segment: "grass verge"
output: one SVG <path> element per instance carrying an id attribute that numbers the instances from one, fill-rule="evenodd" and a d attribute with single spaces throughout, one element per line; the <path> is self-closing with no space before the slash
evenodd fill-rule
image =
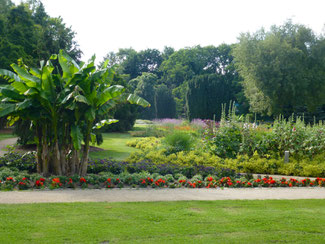
<path id="1" fill-rule="evenodd" d="M 104 143 L 97 147 L 99 147 L 105 150 L 103 151 L 91 152 L 90 154 L 90 158 L 93 159 L 102 159 L 111 158 L 117 160 L 125 160 L 130 154 L 131 153 L 136 151 L 139 150 L 134 148 L 126 146 L 126 142 L 133 138 L 132 137 L 129 133 L 104 133 L 103 136 L 103 142 Z"/>
<path id="2" fill-rule="evenodd" d="M 0 134 L 0 141 L 6 139 L 17 137 L 18 136 L 16 136 L 12 134 Z"/>
<path id="3" fill-rule="evenodd" d="M 325 200 L 264 200 L 262 201 L 197 201 L 126 203 L 76 203 L 0 205 L 0 243 L 145 243 L 253 243 L 287 242 L 298 243 L 323 243 L 325 239 Z"/>

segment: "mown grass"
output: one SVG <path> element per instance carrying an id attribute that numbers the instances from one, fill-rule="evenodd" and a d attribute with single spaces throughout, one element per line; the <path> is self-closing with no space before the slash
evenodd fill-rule
<path id="1" fill-rule="evenodd" d="M 0 134 L 0 141 L 6 139 L 17 137 L 15 135 L 11 134 Z"/>
<path id="2" fill-rule="evenodd" d="M 126 146 L 126 142 L 132 139 L 132 136 L 128 133 L 104 133 L 103 136 L 103 144 L 97 147 L 104 149 L 104 151 L 92 152 L 90 154 L 90 158 L 93 159 L 106 159 L 111 158 L 117 160 L 125 160 L 130 154 L 131 153 L 136 151 L 139 150 L 134 148 Z"/>
<path id="3" fill-rule="evenodd" d="M 266 200 L 264 201 L 200 201 L 125 203 L 79 203 L 0 205 L 0 243 L 270 243 L 274 242 L 289 243 L 325 243 L 325 200 Z"/>

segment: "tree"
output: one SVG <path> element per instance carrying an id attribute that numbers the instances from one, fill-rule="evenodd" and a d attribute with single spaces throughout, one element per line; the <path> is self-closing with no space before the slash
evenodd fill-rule
<path id="1" fill-rule="evenodd" d="M 86 175 L 90 143 L 95 141 L 92 131 L 99 129 L 105 124 L 116 122 L 116 120 L 102 120 L 95 124 L 97 116 L 105 114 L 118 103 L 123 100 L 144 106 L 149 106 L 148 102 L 139 97 L 132 94 L 125 94 L 123 86 L 115 85 L 111 86 L 110 83 L 114 76 L 114 70 L 107 67 L 107 61 L 101 68 L 96 70 L 94 57 L 86 64 L 82 62 L 80 66 L 65 52 L 61 50 L 58 56 L 52 55 L 48 62 L 41 61 L 40 68 L 29 68 L 21 62 L 10 67 L 16 72 L 0 69 L 0 75 L 11 83 L 0 87 L 1 100 L 0 109 L 0 117 L 8 115 L 14 120 L 18 118 L 31 121 L 36 130 L 37 156 L 37 172 L 47 175 L 52 174 L 59 175 L 63 174 L 68 175 L 78 174 Z M 58 60 L 62 73 L 52 73 L 55 69 L 51 60 Z M 83 140 L 84 146 L 80 146 Z"/>
<path id="2" fill-rule="evenodd" d="M 190 120 L 195 118 L 208 119 L 213 119 L 215 115 L 215 120 L 220 120 L 221 117 L 222 105 L 231 101 L 235 99 L 235 94 L 233 91 L 232 83 L 227 81 L 224 76 L 216 74 L 211 74 L 205 75 L 196 76 L 188 82 L 188 88 L 186 96 L 186 103 L 188 115 L 187 115 Z"/>
<path id="3" fill-rule="evenodd" d="M 310 111 L 314 110 L 318 106 L 324 104 L 325 100 L 324 92 L 325 88 L 324 64 L 325 51 L 324 38 L 316 36 L 312 30 L 302 25 L 297 25 L 289 21 L 281 26 L 273 26 L 267 33 L 263 29 L 253 34 L 247 33 L 240 35 L 240 42 L 234 50 L 234 54 L 239 73 L 244 79 L 243 83 L 246 97 L 249 101 L 251 110 L 255 112 L 273 114 L 283 114 L 287 115 L 296 111 L 297 106 L 307 106 Z"/>
<path id="4" fill-rule="evenodd" d="M 150 104 L 154 104 L 155 91 L 155 87 L 157 84 L 158 77 L 156 75 L 149 73 L 143 73 L 143 74 L 132 81 L 132 82 L 137 84 L 137 87 L 134 92 L 137 95 L 147 100 Z M 153 106 L 146 108 L 142 109 L 140 116 L 140 118 L 145 119 L 151 119 L 156 118 L 156 113 L 155 106 Z"/>
<path id="5" fill-rule="evenodd" d="M 171 92 L 167 87 L 167 86 L 163 84 L 158 86 L 157 86 L 155 90 L 155 97 L 154 101 L 156 113 L 156 117 L 159 118 L 175 118 L 176 114 L 176 106 L 175 101 Z"/>

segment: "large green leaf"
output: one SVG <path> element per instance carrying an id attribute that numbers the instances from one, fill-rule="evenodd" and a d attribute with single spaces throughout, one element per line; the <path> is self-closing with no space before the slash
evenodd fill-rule
<path id="1" fill-rule="evenodd" d="M 14 81 L 16 82 L 11 83 L 11 86 L 21 93 L 23 94 L 24 93 L 28 90 L 27 86 L 22 82 L 18 81 Z"/>
<path id="2" fill-rule="evenodd" d="M 28 73 L 28 71 L 21 67 L 20 67 L 16 64 L 12 64 L 11 66 L 14 70 L 19 76 L 21 79 L 21 80 L 25 81 L 26 85 L 30 87 L 36 87 L 40 85 L 40 79 Z"/>
<path id="3" fill-rule="evenodd" d="M 126 89 L 122 86 L 118 85 L 114 85 L 104 89 L 105 90 L 101 93 L 100 93 L 96 106 L 100 106 L 104 104 L 109 100 L 121 95 L 125 90 Z"/>
<path id="4" fill-rule="evenodd" d="M 25 93 L 24 91 L 24 95 L 29 96 L 34 95 L 39 93 L 37 89 L 33 88 L 28 89 Z"/>
<path id="5" fill-rule="evenodd" d="M 37 77 L 37 78 L 41 79 L 41 74 L 40 70 L 39 70 L 35 68 L 31 68 L 29 71 L 32 75 Z"/>
<path id="6" fill-rule="evenodd" d="M 81 143 L 83 139 L 83 136 L 79 127 L 80 126 L 74 125 L 72 125 L 71 130 L 70 136 L 71 136 L 74 148 L 77 150 L 80 150 L 81 148 Z"/>
<path id="7" fill-rule="evenodd" d="M 87 109 L 85 113 L 85 117 L 88 121 L 92 121 L 95 120 L 95 115 L 96 117 L 95 111 L 92 107 L 90 108 L 88 110 Z"/>
<path id="8" fill-rule="evenodd" d="M 109 100 L 109 101 L 104 104 L 105 105 L 100 106 L 100 107 L 97 111 L 98 115 L 104 115 L 108 113 L 111 109 L 115 107 L 117 103 L 113 100 Z"/>
<path id="9" fill-rule="evenodd" d="M 52 99 L 54 99 L 55 93 L 55 86 L 53 82 L 52 73 L 54 69 L 54 68 L 51 62 L 50 63 L 49 61 L 47 65 L 43 67 L 42 72 L 41 78 L 42 88 L 45 94 L 48 96 L 52 97 Z"/>
<path id="10" fill-rule="evenodd" d="M 71 79 L 73 75 L 73 74 L 77 73 L 80 69 L 79 65 L 63 50 L 60 50 L 60 52 L 58 56 L 58 59 L 61 67 L 63 71 L 63 78 L 69 81 L 69 77 Z"/>
<path id="11" fill-rule="evenodd" d="M 75 96 L 74 98 L 76 102 L 81 102 L 82 103 L 89 104 L 89 102 L 85 96 L 78 94 L 80 95 Z"/>
<path id="12" fill-rule="evenodd" d="M 3 117 L 9 114 L 10 114 L 16 110 L 16 105 L 14 104 L 0 104 L 0 117 Z"/>
<path id="13" fill-rule="evenodd" d="M 9 89 L 4 87 L 0 87 L 0 93 L 5 97 L 6 97 L 16 100 L 20 100 L 24 99 L 24 96 L 20 94 L 16 91 L 12 89 Z"/>
<path id="14" fill-rule="evenodd" d="M 108 125 L 113 123 L 117 123 L 119 121 L 115 119 L 108 119 L 106 120 L 102 120 L 94 125 L 92 129 L 99 129 L 103 127 L 104 125 Z"/>
<path id="15" fill-rule="evenodd" d="M 148 102 L 144 99 L 136 95 L 132 94 L 123 94 L 123 98 L 128 102 L 132 104 L 136 104 L 141 106 L 144 107 L 149 107 L 151 106 L 149 102 Z"/>
<path id="16" fill-rule="evenodd" d="M 18 75 L 8 70 L 2 69 L 0 69 L 0 76 L 7 80 L 7 81 L 12 82 L 17 81 L 21 81 L 21 80 Z"/>
<path id="17" fill-rule="evenodd" d="M 31 99 L 27 99 L 22 102 L 16 104 L 17 108 L 17 110 L 22 110 L 27 108 L 32 107 L 33 103 Z"/>

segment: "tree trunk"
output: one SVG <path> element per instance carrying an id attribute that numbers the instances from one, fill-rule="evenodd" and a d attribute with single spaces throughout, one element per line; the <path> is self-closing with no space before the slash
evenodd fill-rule
<path id="1" fill-rule="evenodd" d="M 42 132 L 40 127 L 39 124 L 36 124 L 36 129 L 37 145 L 37 173 L 40 174 L 41 174 L 43 170 L 42 167 L 42 146 L 41 148 L 42 140 Z"/>
<path id="2" fill-rule="evenodd" d="M 80 164 L 79 157 L 79 151 L 78 151 L 73 148 L 72 151 L 72 155 L 70 161 L 70 170 L 72 175 L 74 174 L 78 174 L 79 172 L 79 162 Z"/>
<path id="3" fill-rule="evenodd" d="M 89 150 L 90 145 L 89 144 L 89 140 L 86 140 L 83 150 L 83 152 L 81 162 L 79 173 L 82 176 L 86 175 L 87 171 L 88 164 Z"/>
<path id="4" fill-rule="evenodd" d="M 60 158 L 61 170 L 63 175 L 68 175 L 69 173 L 67 167 L 67 163 L 66 159 L 67 151 L 65 148 L 61 148 L 60 153 Z"/>
<path id="5" fill-rule="evenodd" d="M 48 176 L 49 174 L 49 157 L 48 146 L 46 138 L 46 135 L 43 134 L 42 147 L 42 156 L 41 154 L 42 162 L 42 172 L 44 176 Z"/>
<path id="6" fill-rule="evenodd" d="M 53 156 L 52 154 L 53 162 L 52 160 L 53 164 L 53 173 L 56 175 L 62 175 L 61 165 L 60 158 L 60 152 L 57 140 L 53 146 Z"/>
<path id="7" fill-rule="evenodd" d="M 89 152 L 90 144 L 90 139 L 91 129 L 93 121 L 89 121 L 87 127 L 87 132 L 85 140 L 85 144 L 83 150 L 82 156 L 81 163 L 79 171 L 79 175 L 83 176 L 86 175 L 87 171 L 88 163 Z"/>

